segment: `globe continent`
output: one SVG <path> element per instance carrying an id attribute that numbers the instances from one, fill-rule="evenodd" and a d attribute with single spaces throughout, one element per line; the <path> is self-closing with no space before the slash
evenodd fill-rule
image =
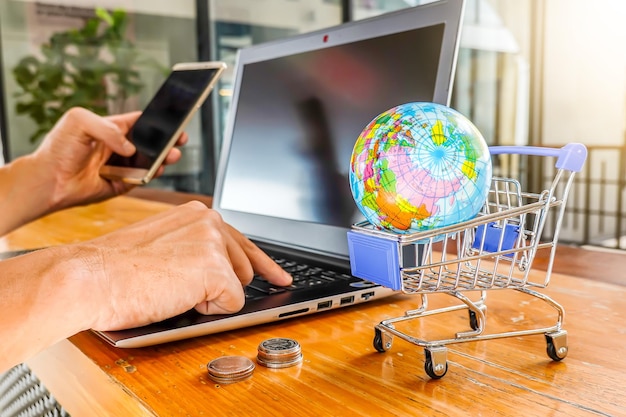
<path id="1" fill-rule="evenodd" d="M 350 173 L 350 184 L 353 197 L 359 209 L 368 221 L 375 226 L 397 233 L 411 233 L 434 229 L 462 222 L 475 217 L 484 204 L 488 194 L 492 175 L 491 159 L 487 144 L 478 129 L 462 114 L 448 107 L 433 103 L 407 103 L 393 108 L 379 115 L 366 126 L 356 141 L 351 158 Z"/>

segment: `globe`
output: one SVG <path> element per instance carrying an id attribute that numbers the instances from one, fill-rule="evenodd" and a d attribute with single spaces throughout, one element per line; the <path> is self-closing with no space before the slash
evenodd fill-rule
<path id="1" fill-rule="evenodd" d="M 394 107 L 377 116 L 366 126 L 357 139 L 352 152 L 349 176 L 352 195 L 360 211 L 371 224 L 378 228 L 401 234 L 426 231 L 451 225 L 471 219 L 476 216 L 486 201 L 492 177 L 491 159 L 487 144 L 478 129 L 464 116 L 456 110 L 439 104 L 423 102 L 413 102 Z"/>

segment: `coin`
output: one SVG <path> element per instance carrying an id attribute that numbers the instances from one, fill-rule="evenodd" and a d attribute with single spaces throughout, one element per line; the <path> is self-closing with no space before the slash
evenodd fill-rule
<path id="1" fill-rule="evenodd" d="M 269 368 L 274 368 L 274 369 L 290 367 L 298 364 L 302 362 L 302 358 L 304 357 L 300 354 L 291 360 L 287 361 L 277 362 L 279 361 L 269 361 L 264 359 L 260 357 L 257 357 L 257 361 L 259 364 Z"/>
<path id="2" fill-rule="evenodd" d="M 271 368 L 283 368 L 293 366 L 301 362 L 302 362 L 302 353 L 300 344 L 295 340 L 287 338 L 272 338 L 264 341 L 258 346 L 257 362 L 261 365 Z"/>
<path id="3" fill-rule="evenodd" d="M 298 342 L 292 339 L 286 338 L 272 338 L 264 341 L 259 345 L 258 350 L 266 353 L 277 354 L 290 354 L 297 351 L 300 351 L 300 346 Z"/>
<path id="4" fill-rule="evenodd" d="M 210 361 L 207 366 L 209 377 L 216 382 L 224 384 L 242 381 L 250 378 L 255 368 L 254 363 L 248 358 L 241 356 L 223 356 Z"/>

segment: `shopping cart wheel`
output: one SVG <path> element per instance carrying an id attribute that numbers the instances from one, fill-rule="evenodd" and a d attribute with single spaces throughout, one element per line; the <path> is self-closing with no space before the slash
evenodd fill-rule
<path id="1" fill-rule="evenodd" d="M 468 310 L 469 316 L 469 323 L 471 328 L 475 331 L 479 329 L 480 327 L 477 314 L 473 311 L 472 310 Z M 479 309 L 484 313 L 486 313 L 487 306 L 483 304 L 479 306 Z"/>
<path id="2" fill-rule="evenodd" d="M 390 349 L 392 345 L 393 337 L 387 333 L 382 331 L 375 327 L 375 336 L 373 341 L 373 345 L 375 349 L 379 352 L 383 353 Z"/>
<path id="3" fill-rule="evenodd" d="M 547 353 L 550 358 L 555 361 L 560 361 L 566 357 L 568 352 L 567 337 L 567 332 L 564 330 L 560 330 L 558 331 L 545 334 L 547 345 Z"/>
<path id="4" fill-rule="evenodd" d="M 437 347 L 425 348 L 425 363 L 424 365 L 425 371 L 430 378 L 435 379 L 439 379 L 443 377 L 447 372 L 448 368 L 447 359 L 447 348 L 442 346 Z"/>

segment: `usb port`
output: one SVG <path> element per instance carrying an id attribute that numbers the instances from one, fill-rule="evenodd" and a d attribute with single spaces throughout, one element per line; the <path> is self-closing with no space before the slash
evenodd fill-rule
<path id="1" fill-rule="evenodd" d="M 340 305 L 343 305 L 350 304 L 354 303 L 354 296 L 347 296 L 349 297 L 344 297 L 340 299 Z"/>
<path id="2" fill-rule="evenodd" d="M 320 302 L 318 303 L 317 308 L 319 310 L 329 308 L 332 306 L 332 300 L 328 300 L 330 301 L 326 301 Z"/>
<path id="3" fill-rule="evenodd" d="M 361 298 L 367 300 L 375 295 L 375 292 L 373 291 L 369 291 L 371 292 L 366 292 L 361 294 Z"/>

